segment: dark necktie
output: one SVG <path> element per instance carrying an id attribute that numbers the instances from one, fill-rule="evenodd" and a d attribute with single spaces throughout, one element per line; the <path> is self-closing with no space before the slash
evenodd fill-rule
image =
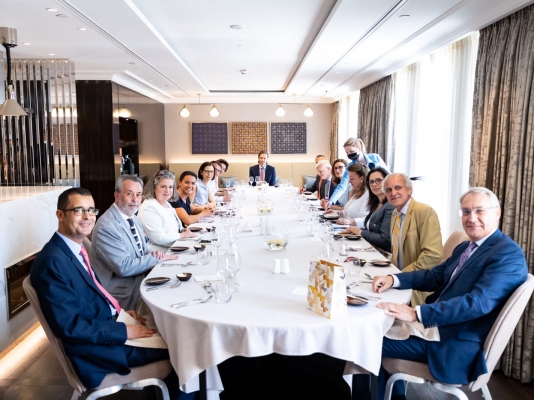
<path id="1" fill-rule="evenodd" d="M 471 254 L 478 245 L 474 242 L 471 242 L 461 255 L 459 262 L 457 266 L 453 272 L 446 286 L 440 295 L 437 300 L 438 301 L 443 293 L 448 289 L 454 276 L 461 271 L 462 268 Z"/>
<path id="2" fill-rule="evenodd" d="M 129 221 L 131 231 L 138 248 L 139 252 L 140 250 L 141 255 L 143 255 L 142 245 L 140 241 L 140 240 L 136 227 L 132 218 L 128 218 L 128 223 Z"/>

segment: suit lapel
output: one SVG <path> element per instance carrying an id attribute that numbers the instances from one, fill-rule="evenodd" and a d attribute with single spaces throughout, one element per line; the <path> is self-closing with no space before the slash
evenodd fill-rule
<path id="1" fill-rule="evenodd" d="M 411 223 L 413 210 L 415 206 L 416 202 L 413 198 L 412 198 L 408 207 L 407 214 L 405 215 L 404 220 L 402 224 L 401 241 L 400 248 L 403 249 L 404 247 L 404 242 Z"/>
<path id="2" fill-rule="evenodd" d="M 136 252 L 137 254 L 137 244 L 132 234 L 130 226 L 128 222 L 123 219 L 119 212 L 114 205 L 113 206 L 112 204 L 111 209 L 112 214 L 117 222 L 128 238 L 130 240 L 131 244 Z M 135 223 L 137 229 L 137 223 L 136 225 Z"/>

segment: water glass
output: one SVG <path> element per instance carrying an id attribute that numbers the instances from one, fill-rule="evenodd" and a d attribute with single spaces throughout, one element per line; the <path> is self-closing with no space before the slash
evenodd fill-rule
<path id="1" fill-rule="evenodd" d="M 215 295 L 216 303 L 222 304 L 227 303 L 231 300 L 233 289 L 232 279 L 224 278 L 220 280 L 212 281 L 212 287 L 214 284 L 215 290 Z"/>
<path id="2" fill-rule="evenodd" d="M 200 265 L 207 265 L 210 261 L 210 260 L 212 253 L 209 251 L 205 249 L 203 250 L 201 250 L 197 251 L 197 263 Z"/>
<path id="3" fill-rule="evenodd" d="M 254 177 L 252 176 L 249 177 L 249 183 L 251 187 L 254 181 Z"/>
<path id="4" fill-rule="evenodd" d="M 347 266 L 347 275 L 352 277 L 352 276 L 357 278 L 359 275 L 361 271 L 361 266 L 359 258 L 355 258 L 353 261 L 348 263 Z"/>

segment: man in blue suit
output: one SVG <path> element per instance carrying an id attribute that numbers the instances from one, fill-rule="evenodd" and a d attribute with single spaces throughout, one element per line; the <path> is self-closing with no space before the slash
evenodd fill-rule
<path id="1" fill-rule="evenodd" d="M 391 287 L 402 289 L 411 288 L 434 293 L 427 298 L 425 304 L 413 308 L 405 304 L 379 303 L 377 307 L 383 309 L 386 315 L 408 322 L 419 321 L 427 328 L 438 327 L 440 341 L 429 341 L 413 336 L 405 340 L 392 340 L 384 337 L 382 356 L 409 360 L 428 364 L 431 374 L 439 381 L 454 384 L 467 384 L 487 372 L 483 348 L 486 337 L 508 298 L 527 278 L 528 271 L 524 253 L 518 245 L 498 229 L 501 211 L 497 197 L 490 190 L 480 187 L 473 187 L 460 197 L 462 225 L 470 240 L 458 245 L 448 260 L 430 270 L 421 270 L 394 275 L 374 277 L 373 290 L 379 294 Z M 382 369 L 379 379 L 378 398 L 383 399 L 387 373 Z M 403 394 L 396 394 L 397 398 L 402 398 Z"/>
<path id="2" fill-rule="evenodd" d="M 276 186 L 276 171 L 274 167 L 267 165 L 267 161 L 270 155 L 265 151 L 262 150 L 258 155 L 258 165 L 250 166 L 249 172 L 249 176 L 256 177 L 260 177 L 260 181 L 265 181 L 271 186 Z M 256 182 L 253 182 L 253 186 L 256 186 Z"/>
<path id="3" fill-rule="evenodd" d="M 157 331 L 144 326 L 145 319 L 133 311 L 126 311 L 142 325 L 126 325 L 115 320 L 121 309 L 117 301 L 102 286 L 92 269 L 82 242 L 85 237 L 91 233 L 99 210 L 95 209 L 94 201 L 89 191 L 82 188 L 71 188 L 59 195 L 56 214 L 59 221 L 58 230 L 40 252 L 31 269 L 30 278 L 39 298 L 43 313 L 55 335 L 62 341 L 65 351 L 84 385 L 90 388 L 98 387 L 107 373 L 129 374 L 130 368 L 169 358 L 167 349 L 151 349 L 124 345 L 127 339 L 143 338 L 153 336 Z M 178 380 L 176 375 L 173 371 L 165 381 L 174 398 L 179 397 Z"/>

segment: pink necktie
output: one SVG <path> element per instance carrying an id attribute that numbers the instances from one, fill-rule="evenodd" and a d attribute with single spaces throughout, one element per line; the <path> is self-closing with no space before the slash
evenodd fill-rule
<path id="1" fill-rule="evenodd" d="M 261 167 L 260 168 L 260 181 L 265 181 L 265 169 Z"/>
<path id="2" fill-rule="evenodd" d="M 121 308 L 117 300 L 111 295 L 107 291 L 98 281 L 91 267 L 86 249 L 82 246 L 80 253 L 87 267 L 89 275 L 91 276 L 95 283 L 98 288 L 102 293 L 114 307 L 119 314 L 121 309 Z"/>

